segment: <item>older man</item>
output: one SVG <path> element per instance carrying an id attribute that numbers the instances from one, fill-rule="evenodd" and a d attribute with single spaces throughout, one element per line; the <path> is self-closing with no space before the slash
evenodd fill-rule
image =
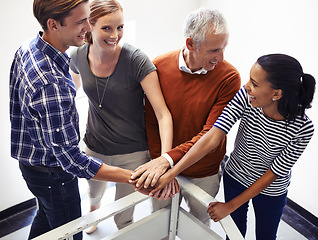
<path id="1" fill-rule="evenodd" d="M 153 160 L 138 168 L 132 176 L 132 180 L 139 176 L 137 187 L 142 184 L 146 187 L 155 185 L 160 176 L 182 158 L 191 147 L 211 128 L 223 109 L 234 96 L 241 86 L 241 81 L 238 71 L 230 64 L 224 60 L 223 52 L 228 42 L 229 35 L 225 19 L 218 11 L 202 8 L 189 14 L 186 19 L 184 27 L 185 45 L 181 50 L 176 50 L 162 55 L 154 59 L 154 63 L 157 68 L 160 83 L 166 103 L 172 115 L 174 126 L 173 149 L 160 156 L 160 141 L 156 119 L 150 104 L 146 101 L 146 125 L 149 149 Z M 198 162 L 182 172 L 181 174 L 200 187 L 213 197 L 218 193 L 220 178 L 220 163 L 225 156 L 226 148 L 226 138 L 224 138 L 216 149 L 208 154 Z M 191 213 L 203 222 L 209 225 L 209 216 L 206 209 L 190 196 L 185 193 L 182 193 L 189 207 Z M 161 200 L 153 199 L 154 211 L 170 204 L 170 200 Z"/>

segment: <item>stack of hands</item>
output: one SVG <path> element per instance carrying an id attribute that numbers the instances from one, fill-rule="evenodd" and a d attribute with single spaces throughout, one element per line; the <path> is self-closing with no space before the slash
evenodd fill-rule
<path id="1" fill-rule="evenodd" d="M 159 199 L 164 199 L 166 200 L 174 197 L 176 193 L 179 193 L 179 186 L 177 181 L 173 175 L 167 170 L 170 166 L 166 159 L 160 157 L 155 160 L 150 161 L 140 166 L 132 173 L 131 178 L 129 182 L 136 190 L 142 193 L 153 197 Z"/>
<path id="2" fill-rule="evenodd" d="M 143 194 L 148 195 L 161 200 L 163 199 L 166 200 L 175 196 L 175 194 L 180 192 L 179 185 L 174 175 L 169 168 L 170 166 L 165 159 L 160 159 L 163 157 L 159 157 L 158 159 L 150 161 L 140 166 L 131 174 L 131 178 L 129 182 L 135 189 Z M 226 216 L 230 214 L 233 210 L 227 206 L 229 203 L 213 202 L 209 204 L 207 211 L 213 221 L 217 222 Z"/>

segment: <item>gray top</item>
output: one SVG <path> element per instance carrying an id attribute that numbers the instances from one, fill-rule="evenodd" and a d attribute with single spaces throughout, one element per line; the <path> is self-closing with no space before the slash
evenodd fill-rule
<path id="1" fill-rule="evenodd" d="M 110 76 L 102 103 L 102 108 L 99 108 L 99 102 L 96 85 L 96 79 L 101 100 L 107 79 L 107 78 L 96 77 L 92 72 L 89 66 L 88 57 L 89 44 L 86 44 L 81 47 L 72 50 L 70 54 L 72 60 L 70 66 L 73 71 L 81 75 L 84 92 L 88 95 L 89 103 L 88 118 L 86 132 L 84 137 L 84 141 L 91 150 L 104 155 L 112 155 L 129 153 L 146 150 L 148 149 L 146 137 L 144 117 L 144 93 L 140 83 L 147 75 L 156 69 L 148 57 L 138 49 L 130 45 L 125 43 L 122 48 L 118 61 L 113 72 Z"/>

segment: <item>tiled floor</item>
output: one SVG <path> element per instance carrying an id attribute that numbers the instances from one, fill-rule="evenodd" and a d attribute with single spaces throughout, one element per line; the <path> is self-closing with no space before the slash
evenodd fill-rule
<path id="1" fill-rule="evenodd" d="M 308 225 L 298 224 L 298 231 L 289 226 L 286 222 L 302 222 L 294 214 L 287 210 L 288 214 L 284 214 L 285 220 L 280 223 L 277 240 L 304 240 L 308 239 L 313 240 L 318 240 L 318 233 L 317 229 L 311 229 L 312 225 Z M 13 227 L 18 230 L 1 238 L 1 240 L 26 240 L 29 231 L 30 225 L 28 225 L 31 221 L 35 211 L 35 208 L 31 208 L 20 214 L 20 217 L 16 216 L 5 220 L 6 225 L 0 223 L 1 229 L 8 227 Z M 90 235 L 84 234 L 84 240 L 94 240 L 101 239 L 117 230 L 112 218 L 100 223 L 96 232 Z M 136 221 L 150 214 L 151 210 L 150 201 L 145 201 L 136 206 L 135 214 L 134 216 Z M 80 180 L 80 188 L 82 199 L 82 209 L 85 214 L 88 210 L 88 200 L 86 192 L 87 185 L 85 180 Z M 246 238 L 247 240 L 251 240 L 255 239 L 254 234 L 254 217 L 252 213 L 249 214 L 248 232 Z M 113 199 L 115 188 L 111 185 L 108 189 L 102 201 L 103 206 L 109 204 Z M 222 237 L 226 238 L 223 230 L 219 224 L 212 222 L 211 224 L 211 228 Z M 222 189 L 216 198 L 222 202 Z M 307 237 L 298 232 L 304 232 Z M 22 219 L 25 221 L 18 221 L 15 219 Z M 182 206 L 186 209 L 184 202 Z"/>

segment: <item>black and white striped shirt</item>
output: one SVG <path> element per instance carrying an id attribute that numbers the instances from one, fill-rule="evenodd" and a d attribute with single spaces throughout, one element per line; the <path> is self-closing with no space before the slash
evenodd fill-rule
<path id="1" fill-rule="evenodd" d="M 270 119 L 263 113 L 262 108 L 254 108 L 249 101 L 246 90 L 242 87 L 240 90 L 223 111 L 221 115 L 214 125 L 227 134 L 236 121 L 241 120 L 235 142 L 234 149 L 226 166 L 226 172 L 247 188 L 258 179 L 270 168 L 274 174 L 279 177 L 261 193 L 270 196 L 278 196 L 285 193 L 289 184 L 291 175 L 291 169 L 305 149 L 313 135 L 314 131 L 314 127 L 312 121 L 305 115 L 302 119 L 300 115 L 293 121 L 288 123 L 285 121 L 277 121 Z"/>

